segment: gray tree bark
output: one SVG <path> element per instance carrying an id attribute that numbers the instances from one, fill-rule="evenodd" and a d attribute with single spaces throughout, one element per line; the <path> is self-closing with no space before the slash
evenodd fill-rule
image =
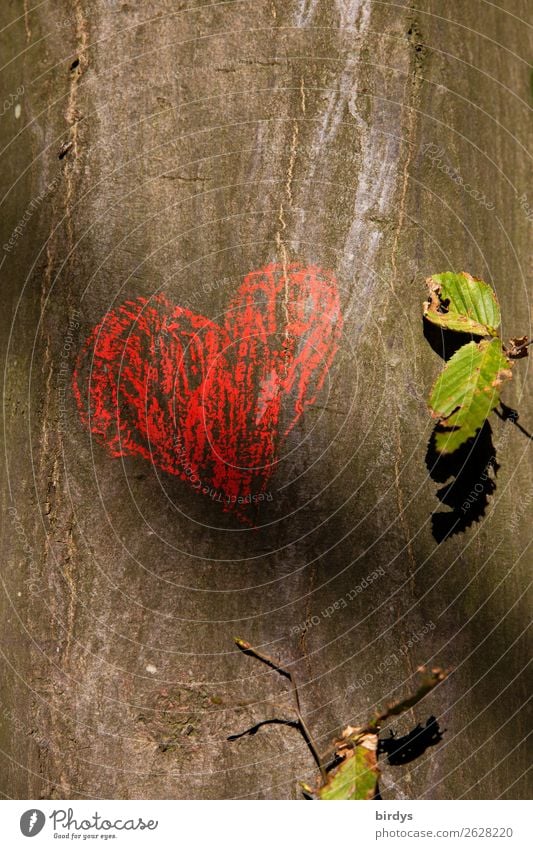
<path id="1" fill-rule="evenodd" d="M 418 665 L 451 667 L 449 679 L 392 727 L 400 736 L 433 714 L 445 731 L 442 741 L 400 767 L 382 761 L 381 793 L 385 798 L 526 798 L 527 564 L 530 534 L 531 456 L 528 438 L 511 422 L 492 417 L 492 439 L 500 468 L 483 517 L 438 543 L 431 514 L 445 511 L 425 462 L 432 425 L 424 402 L 442 361 L 425 339 L 421 311 L 426 275 L 462 268 L 494 284 L 502 305 L 504 337 L 529 332 L 528 276 L 531 232 L 530 34 L 525 0 L 383 4 L 366 0 L 238 0 L 226 2 L 63 0 L 36 5 L 13 0 L 2 5 L 3 92 L 10 100 L 1 118 L 2 194 L 5 485 L 1 512 L 3 543 L 0 619 L 2 654 L 0 793 L 14 798 L 300 798 L 298 780 L 314 781 L 317 769 L 296 729 L 276 724 L 229 743 L 226 738 L 266 718 L 294 718 L 284 680 L 234 648 L 236 634 L 289 665 L 297 678 L 307 723 L 323 751 L 346 723 L 360 723 L 386 702 L 413 689 Z M 112 303 L 164 289 L 168 297 L 216 320 L 246 272 L 285 258 L 334 269 L 339 281 L 345 325 L 342 345 L 319 403 L 307 412 L 272 483 L 273 497 L 257 530 L 243 529 L 182 481 L 157 473 L 143 459 L 111 459 L 82 427 L 69 387 L 74 358 L 85 337 Z M 505 396 L 525 431 L 533 428 L 527 361 L 518 364 Z M 383 572 L 365 588 L 361 582 L 379 568 Z"/>

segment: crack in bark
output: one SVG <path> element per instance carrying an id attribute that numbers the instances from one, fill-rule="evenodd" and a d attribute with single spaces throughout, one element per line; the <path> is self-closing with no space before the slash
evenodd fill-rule
<path id="1" fill-rule="evenodd" d="M 79 144 L 79 129 L 78 124 L 82 117 L 77 107 L 77 95 L 79 78 L 83 73 L 87 61 L 88 35 L 87 23 L 79 0 L 75 0 L 75 7 L 76 29 L 75 35 L 78 43 L 78 63 L 72 73 L 70 83 L 67 107 L 65 117 L 70 127 L 70 141 L 73 154 L 72 160 L 65 168 L 66 187 L 65 202 L 65 218 L 68 237 L 69 254 L 74 246 L 74 236 L 72 226 L 71 204 L 74 194 L 74 176 L 78 169 Z"/>

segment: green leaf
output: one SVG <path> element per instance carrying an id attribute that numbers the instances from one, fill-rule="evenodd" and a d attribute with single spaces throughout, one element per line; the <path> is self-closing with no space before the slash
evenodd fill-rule
<path id="1" fill-rule="evenodd" d="M 375 797 L 379 775 L 377 763 L 377 747 L 378 739 L 377 734 L 364 734 L 351 747 L 348 740 L 343 752 L 344 759 L 340 765 L 328 775 L 328 781 L 318 790 L 318 795 L 321 800 L 368 800 Z"/>
<path id="2" fill-rule="evenodd" d="M 501 321 L 500 308 L 494 292 L 489 285 L 465 272 L 459 273 L 447 272 L 429 277 L 426 282 L 429 289 L 429 299 L 424 305 L 424 316 L 431 322 L 445 329 L 483 336 L 496 336 Z"/>
<path id="3" fill-rule="evenodd" d="M 490 413 L 499 404 L 501 384 L 503 380 L 512 378 L 511 368 L 512 363 L 504 353 L 500 339 L 483 340 L 477 344 L 473 341 L 461 347 L 450 359 L 434 385 L 429 400 L 429 404 L 432 414 L 444 428 L 452 428 L 448 430 L 439 430 L 436 434 L 436 450 L 441 453 L 452 453 L 469 438 L 475 435 Z"/>

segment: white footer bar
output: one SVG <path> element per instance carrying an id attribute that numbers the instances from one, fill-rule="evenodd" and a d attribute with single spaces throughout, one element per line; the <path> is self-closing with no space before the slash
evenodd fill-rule
<path id="1" fill-rule="evenodd" d="M 229 846 L 233 849 L 274 849 L 296 846 L 300 849 L 334 846 L 364 847 L 423 849 L 427 847 L 508 847 L 514 849 L 533 846 L 533 836 L 530 821 L 531 803 L 516 801 L 345 802 L 340 804 L 299 801 L 115 801 L 111 800 L 91 801 L 15 801 L 0 801 L 2 845 L 8 847 L 43 847 L 67 845 L 127 847 L 196 847 L 210 849 Z"/>

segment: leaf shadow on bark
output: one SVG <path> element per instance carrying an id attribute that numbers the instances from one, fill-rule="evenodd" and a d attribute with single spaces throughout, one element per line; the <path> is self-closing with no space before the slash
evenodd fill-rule
<path id="1" fill-rule="evenodd" d="M 397 737 L 394 731 L 390 730 L 388 738 L 380 739 L 378 749 L 378 755 L 382 754 L 386 755 L 389 765 L 398 766 L 412 762 L 425 753 L 427 749 L 441 742 L 446 729 L 442 730 L 436 717 L 432 715 L 426 721 L 425 725 L 419 724 L 412 729 L 408 734 Z"/>
<path id="2" fill-rule="evenodd" d="M 495 477 L 499 468 L 492 438 L 492 430 L 490 424 L 486 421 L 476 435 L 451 455 L 442 455 L 437 452 L 435 446 L 435 438 L 440 426 L 434 428 L 429 441 L 426 454 L 426 463 L 430 476 L 436 483 L 444 484 L 435 494 L 441 504 L 452 509 L 444 511 L 435 510 L 432 515 L 432 530 L 435 541 L 440 544 L 449 537 L 462 532 L 485 515 L 489 498 L 496 489 Z"/>
<path id="3" fill-rule="evenodd" d="M 478 342 L 483 337 L 442 328 L 430 322 L 424 316 L 423 325 L 424 337 L 433 350 L 444 360 L 450 359 L 456 351 L 468 342 L 473 341 Z"/>
<path id="4" fill-rule="evenodd" d="M 386 755 L 389 766 L 401 766 L 412 762 L 422 756 L 427 749 L 441 742 L 446 729 L 441 729 L 435 716 L 431 715 L 423 726 L 420 722 L 410 732 L 398 738 L 393 730 L 389 730 L 389 738 L 379 739 L 377 754 L 379 756 Z M 382 797 L 378 780 L 374 801 L 382 801 Z"/>

